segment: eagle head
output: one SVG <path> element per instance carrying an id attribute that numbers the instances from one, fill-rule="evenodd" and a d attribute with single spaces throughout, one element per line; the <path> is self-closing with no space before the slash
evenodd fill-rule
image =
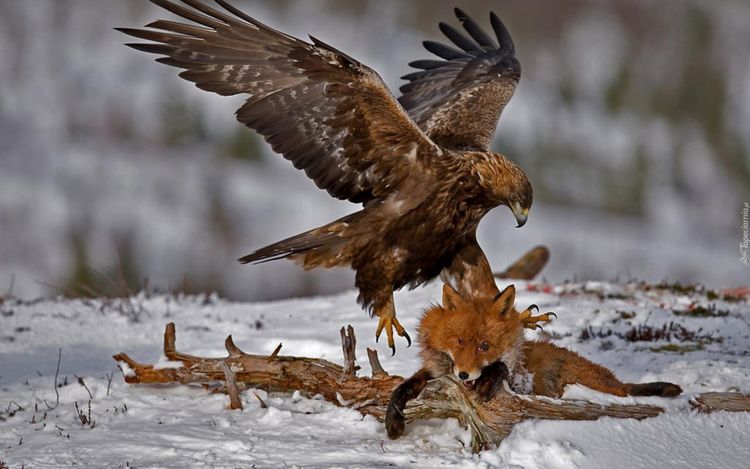
<path id="1" fill-rule="evenodd" d="M 520 228 L 526 223 L 533 200 L 533 191 L 529 179 L 521 168 L 503 155 L 494 153 L 483 153 L 478 160 L 475 168 L 479 177 L 479 184 L 483 192 L 490 195 L 491 206 L 504 205 L 510 208 Z"/>
<path id="2" fill-rule="evenodd" d="M 507 205 L 512 211 L 518 224 L 517 227 L 519 228 L 525 225 L 533 200 L 533 191 L 530 182 L 523 171 L 519 169 L 519 174 L 517 177 L 516 184 L 508 199 Z"/>

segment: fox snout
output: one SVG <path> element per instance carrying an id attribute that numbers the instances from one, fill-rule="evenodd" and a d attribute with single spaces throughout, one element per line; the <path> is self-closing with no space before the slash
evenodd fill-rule
<path id="1" fill-rule="evenodd" d="M 480 377 L 482 370 L 483 369 L 479 369 L 471 371 L 467 371 L 459 370 L 458 367 L 454 367 L 454 373 L 465 385 L 469 383 L 473 383 L 476 379 Z"/>

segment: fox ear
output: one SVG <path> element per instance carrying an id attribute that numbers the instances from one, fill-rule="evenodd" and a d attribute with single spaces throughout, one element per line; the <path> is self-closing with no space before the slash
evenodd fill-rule
<path id="1" fill-rule="evenodd" d="M 443 294 L 442 305 L 445 310 L 455 310 L 460 308 L 463 304 L 463 300 L 460 295 L 448 282 L 443 285 Z"/>
<path id="2" fill-rule="evenodd" d="M 515 303 L 515 293 L 516 293 L 514 285 L 511 284 L 502 291 L 496 298 L 494 302 L 493 311 L 496 311 L 502 314 L 506 313 L 512 309 Z"/>

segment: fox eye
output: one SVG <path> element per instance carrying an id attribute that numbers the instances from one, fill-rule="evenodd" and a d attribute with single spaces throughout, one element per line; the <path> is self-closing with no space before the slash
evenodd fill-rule
<path id="1" fill-rule="evenodd" d="M 457 340 L 459 345 L 463 345 L 464 342 L 462 338 L 460 337 L 458 337 Z"/>
<path id="2" fill-rule="evenodd" d="M 489 350 L 489 343 L 486 341 L 484 341 L 480 343 L 478 348 L 482 351 L 485 352 Z"/>

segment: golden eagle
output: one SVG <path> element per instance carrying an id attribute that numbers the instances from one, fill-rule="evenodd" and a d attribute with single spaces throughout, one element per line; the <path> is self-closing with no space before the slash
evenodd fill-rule
<path id="1" fill-rule="evenodd" d="M 393 331 L 412 342 L 396 317 L 392 291 L 408 286 L 413 288 L 440 275 L 467 296 L 493 296 L 498 293 L 486 258 L 476 241 L 476 229 L 483 216 L 499 204 L 510 207 L 521 227 L 525 222 L 532 202 L 532 188 L 524 172 L 504 155 L 488 152 L 500 114 L 512 96 L 522 73 L 508 29 L 493 12 L 490 17 L 495 39 L 458 8 L 455 13 L 468 35 L 443 22 L 439 28 L 457 47 L 426 41 L 423 46 L 442 60 L 421 60 L 409 64 L 420 70 L 406 76 L 401 98 L 396 100 L 377 73 L 350 56 L 311 36 L 309 43 L 268 27 L 223 0 L 215 8 L 197 0 L 150 0 L 161 7 L 192 23 L 158 20 L 141 29 L 117 28 L 123 33 L 152 42 L 127 45 L 138 50 L 163 56 L 156 61 L 183 69 L 180 76 L 204 90 L 226 96 L 244 94 L 249 98 L 235 114 L 241 123 L 263 135 L 270 146 L 332 196 L 363 205 L 363 209 L 338 220 L 255 251 L 239 260 L 244 263 L 290 258 L 305 268 L 347 266 L 356 271 L 355 282 L 362 306 L 379 317 L 376 340 L 385 329 L 389 345 L 395 354 Z"/>

